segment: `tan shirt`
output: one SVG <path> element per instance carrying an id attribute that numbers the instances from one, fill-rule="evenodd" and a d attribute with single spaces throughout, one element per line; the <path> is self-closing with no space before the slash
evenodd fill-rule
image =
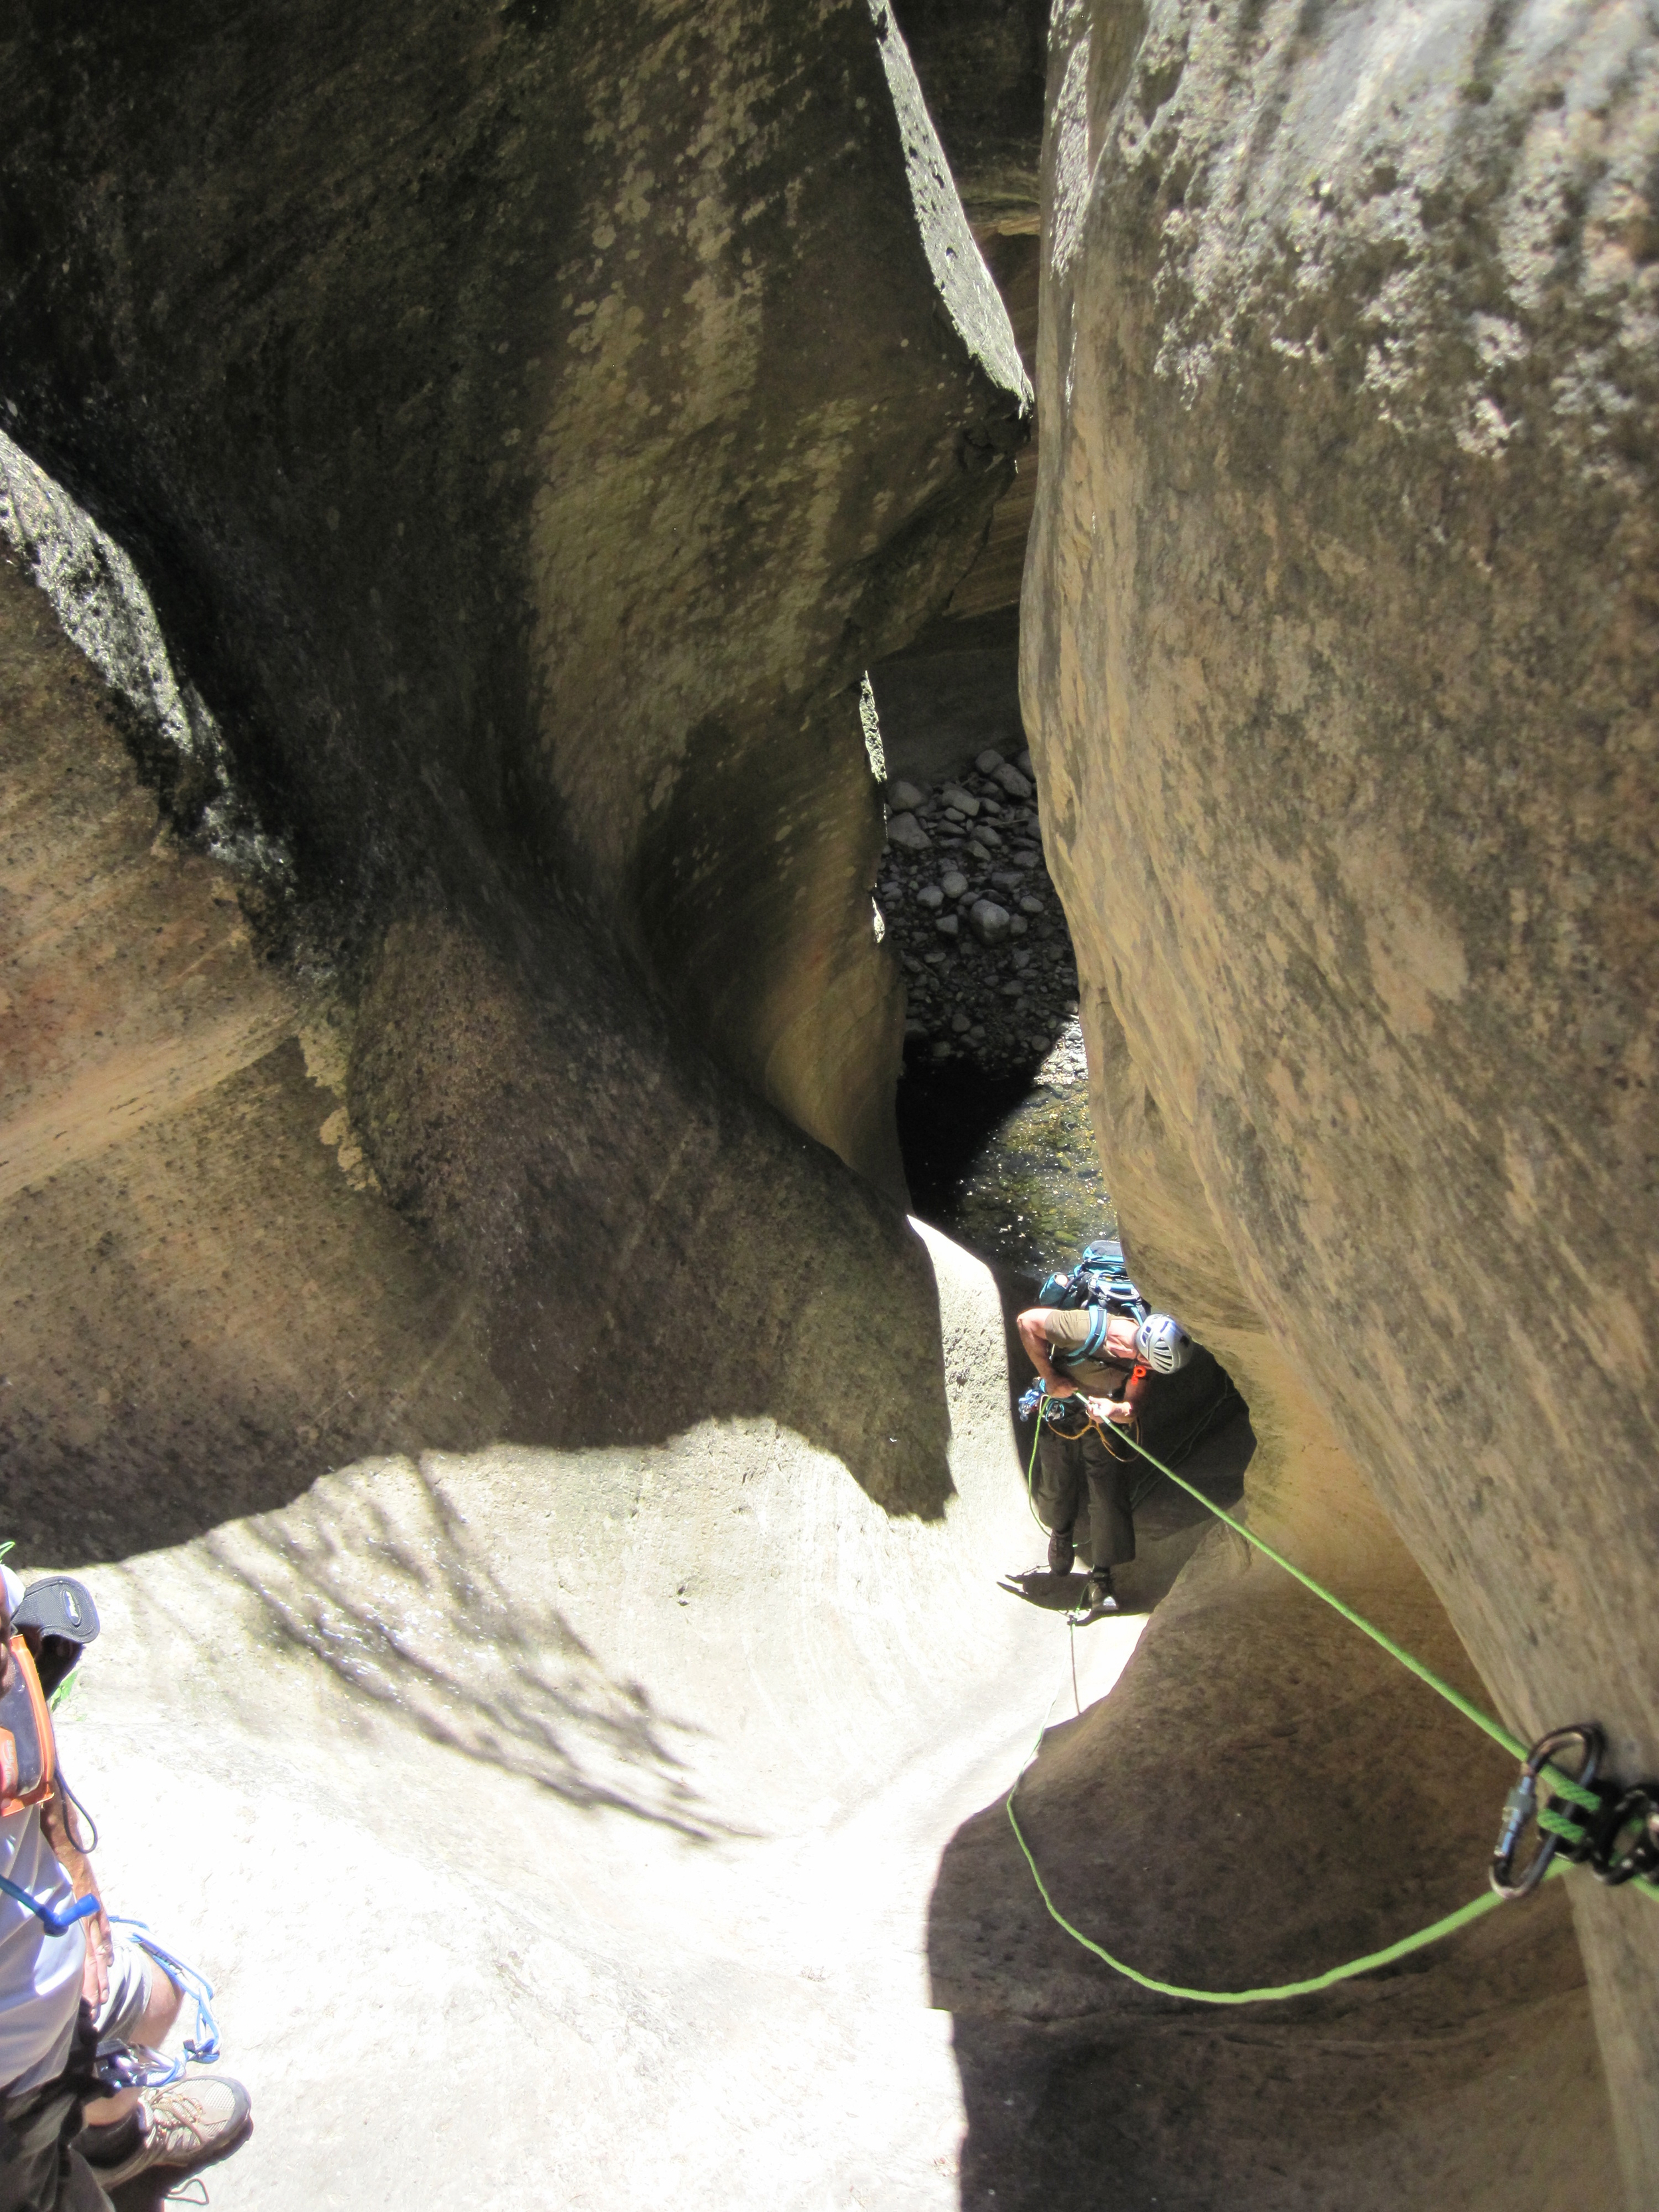
<path id="1" fill-rule="evenodd" d="M 1051 1349 L 1051 1360 L 1055 1368 L 1087 1395 L 1121 1398 L 1133 1364 L 1094 1358 L 1076 1364 L 1067 1355 L 1068 1347 L 1074 1349 L 1085 1342 L 1097 1316 L 1087 1309 L 1051 1310 L 1042 1326 Z"/>

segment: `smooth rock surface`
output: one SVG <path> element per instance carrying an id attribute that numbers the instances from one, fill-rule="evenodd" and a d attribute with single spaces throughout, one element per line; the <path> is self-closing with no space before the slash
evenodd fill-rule
<path id="1" fill-rule="evenodd" d="M 1274 1407 L 1270 1342 L 1288 1355 L 1444 1601 L 1504 1716 L 1522 1735 L 1593 1715 L 1624 1777 L 1659 1770 L 1659 1528 L 1652 1510 L 1655 1005 L 1656 399 L 1659 399 L 1659 46 L 1650 10 L 1154 3 L 1130 9 L 1075 0 L 1055 17 L 1047 152 L 1042 481 L 1024 617 L 1023 684 L 1053 869 L 1077 943 L 1102 1151 L 1142 1276 L 1218 1346 L 1268 1428 L 1311 1416 Z M 1659 2199 L 1659 1907 L 1576 1876 L 1571 1887 L 1632 2208 Z M 1557 2203 L 1548 2174 L 1505 2149 L 1513 2204 Z M 1294 1531 L 1308 1545 L 1335 1504 L 1314 1486 Z"/>
<path id="2" fill-rule="evenodd" d="M 929 1892 L 952 1824 L 1012 1778 L 1060 1685 L 1072 1698 L 1063 1625 L 995 1588 L 1031 1545 L 1010 1437 L 1002 1305 L 986 1269 L 931 1236 L 927 1243 L 951 1377 L 953 1496 L 939 1519 L 893 1518 L 860 1492 L 836 1460 L 764 1415 L 702 1423 L 654 1449 L 551 1453 L 514 1446 L 371 1456 L 337 1468 L 280 1510 L 225 1522 L 204 1539 L 88 1572 L 105 1629 L 62 1726 L 65 1759 L 102 1829 L 101 1875 L 114 1909 L 139 1915 L 215 1982 L 227 2064 L 252 2086 L 255 2133 L 206 2179 L 215 2208 L 404 2212 L 412 2205 L 770 2206 L 805 2212 L 854 2203 L 938 2212 L 957 2206 L 963 2106 L 944 2014 L 930 2009 L 925 1951 Z M 1085 1698 L 1108 1688 L 1139 1628 L 1114 1622 L 1081 1652 Z"/>
<path id="3" fill-rule="evenodd" d="M 369 968 L 388 912 L 441 886 L 491 957 L 543 966 L 537 990 L 614 993 L 610 951 L 659 990 L 697 1042 L 799 1125 L 896 1192 L 902 1187 L 887 1104 L 901 1016 L 896 980 L 870 927 L 881 823 L 856 706 L 861 669 L 904 641 L 966 568 L 1024 435 L 1029 393 L 1006 315 L 970 236 L 899 36 L 885 10 L 837 0 L 806 25 L 778 0 L 733 0 L 690 18 L 611 0 L 572 42 L 530 8 L 283 3 L 139 33 L 114 15 L 67 37 L 57 9 L 27 4 L 0 26 L 11 119 L 4 144 L 7 428 L 131 554 L 190 679 L 219 718 L 237 778 L 283 838 L 353 964 Z"/>

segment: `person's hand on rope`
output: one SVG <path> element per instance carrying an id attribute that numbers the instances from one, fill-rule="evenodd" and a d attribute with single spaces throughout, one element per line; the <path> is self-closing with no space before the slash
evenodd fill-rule
<path id="1" fill-rule="evenodd" d="M 1123 1426 L 1128 1426 L 1135 1418 L 1133 1407 L 1127 1402 L 1102 1396 L 1085 1397 L 1084 1401 L 1090 1416 L 1097 1421 Z"/>

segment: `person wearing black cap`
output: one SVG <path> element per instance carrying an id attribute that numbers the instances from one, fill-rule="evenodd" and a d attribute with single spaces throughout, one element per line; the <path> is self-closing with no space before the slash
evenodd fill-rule
<path id="1" fill-rule="evenodd" d="M 85 1586 L 65 1576 L 47 1577 L 26 1590 L 15 1574 L 0 1566 L 6 1629 L 0 1641 L 0 2212 L 109 2212 L 106 2191 L 151 2166 L 186 2164 L 227 2146 L 246 2126 L 250 2105 L 245 2089 L 225 2077 L 197 2076 L 143 2087 L 143 2069 L 178 2021 L 186 1993 L 148 1944 L 113 1939 L 57 1754 L 49 1702 L 100 1627 L 95 1607 Z M 140 2078 L 116 2087 L 109 2070 L 118 2047 L 131 2047 Z"/>

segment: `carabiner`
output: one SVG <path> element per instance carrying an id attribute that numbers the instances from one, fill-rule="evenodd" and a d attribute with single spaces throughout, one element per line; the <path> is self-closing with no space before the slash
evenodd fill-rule
<path id="1" fill-rule="evenodd" d="M 1605 1742 L 1600 1728 L 1592 1723 L 1559 1729 L 1537 1740 L 1529 1751 L 1520 1774 L 1507 1797 L 1490 1870 L 1491 1887 L 1505 1900 L 1516 1900 L 1533 1893 L 1544 1877 L 1558 1848 L 1558 1838 L 1547 1834 L 1517 1880 L 1514 1874 L 1515 1851 L 1528 1825 L 1536 1817 L 1538 1777 L 1562 1747 L 1577 1743 L 1582 1747 L 1583 1763 L 1577 1773 L 1571 1778 L 1586 1789 L 1593 1785 Z"/>
<path id="2" fill-rule="evenodd" d="M 1591 1863 L 1597 1877 L 1607 1886 L 1619 1886 L 1638 1875 L 1650 1876 L 1659 1868 L 1659 1783 L 1636 1784 L 1624 1792 L 1611 1812 Z M 1634 1824 L 1638 1829 L 1634 1838 L 1623 1850 L 1615 1852 L 1614 1847 Z"/>

